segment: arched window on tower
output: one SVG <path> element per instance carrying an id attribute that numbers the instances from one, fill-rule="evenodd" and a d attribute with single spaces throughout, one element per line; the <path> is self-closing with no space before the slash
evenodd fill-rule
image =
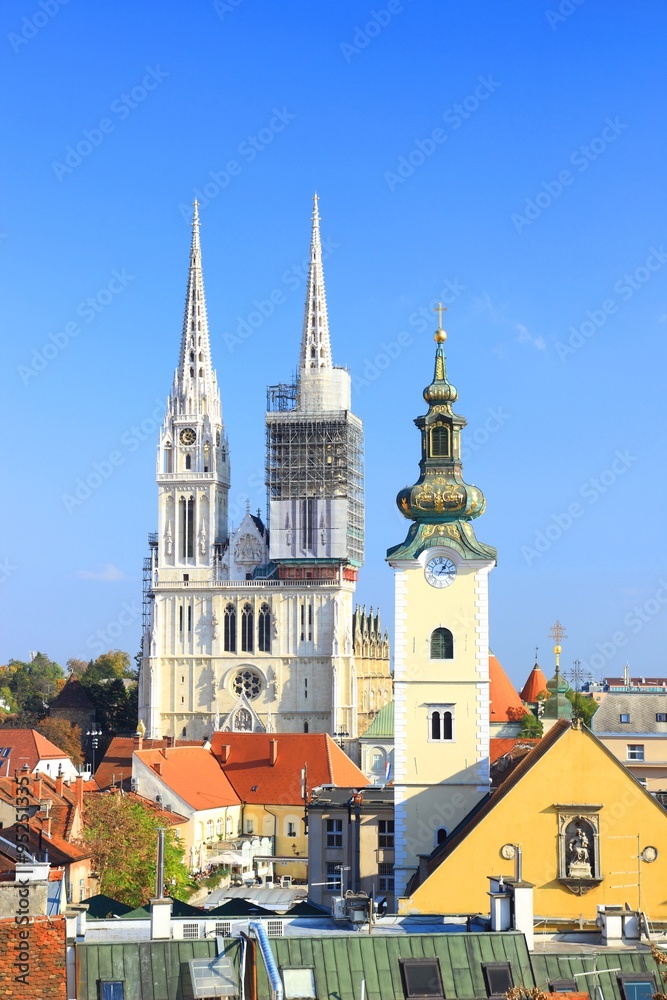
<path id="1" fill-rule="evenodd" d="M 252 607 L 249 603 L 245 603 L 242 610 L 241 627 L 241 652 L 254 652 L 254 615 Z"/>
<path id="2" fill-rule="evenodd" d="M 442 740 L 452 740 L 453 734 L 453 723 L 451 711 L 444 711 L 442 714 Z"/>
<path id="3" fill-rule="evenodd" d="M 432 712 L 431 719 L 431 740 L 435 741 L 439 741 L 441 738 L 440 714 L 438 710 Z"/>
<path id="4" fill-rule="evenodd" d="M 258 648 L 260 652 L 271 653 L 271 617 L 269 605 L 266 602 L 261 605 L 258 622 Z"/>
<path id="5" fill-rule="evenodd" d="M 187 470 L 191 470 L 191 457 L 190 455 L 186 455 L 185 460 L 185 469 Z"/>
<path id="6" fill-rule="evenodd" d="M 428 715 L 428 742 L 454 742 L 454 705 L 450 704 L 448 705 L 430 705 Z"/>
<path id="7" fill-rule="evenodd" d="M 226 607 L 224 613 L 224 651 L 236 653 L 236 611 L 234 605 L 230 603 Z"/>
<path id="8" fill-rule="evenodd" d="M 442 627 L 438 627 L 432 632 L 430 640 L 430 655 L 431 659 L 453 659 L 453 637 L 452 633 L 449 629 Z"/>
<path id="9" fill-rule="evenodd" d="M 171 442 L 167 442 L 165 446 L 164 455 L 164 473 L 173 473 L 173 451 L 172 447 Z"/>
<path id="10" fill-rule="evenodd" d="M 191 559 L 194 555 L 194 497 L 187 498 L 181 497 L 179 501 L 179 550 L 181 559 Z"/>
<path id="11" fill-rule="evenodd" d="M 431 429 L 430 436 L 430 457 L 436 458 L 441 457 L 450 457 L 450 431 L 448 426 L 439 422 Z"/>

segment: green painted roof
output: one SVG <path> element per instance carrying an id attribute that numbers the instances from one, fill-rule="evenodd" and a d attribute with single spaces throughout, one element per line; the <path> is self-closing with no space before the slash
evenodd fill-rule
<path id="1" fill-rule="evenodd" d="M 513 933 L 391 934 L 371 936 L 363 933 L 339 935 L 329 933 L 304 937 L 271 938 L 271 947 L 280 969 L 303 967 L 313 968 L 318 1000 L 359 1000 L 361 982 L 365 979 L 367 1000 L 405 1000 L 398 959 L 416 957 L 435 957 L 439 960 L 447 1000 L 469 1000 L 486 996 L 482 962 L 510 962 L 515 982 L 532 987 L 534 983 L 529 956 L 523 935 Z M 269 997 L 269 985 L 261 958 L 258 962 L 258 996 Z"/>
<path id="2" fill-rule="evenodd" d="M 532 962 L 535 978 L 539 988 L 545 989 L 549 980 L 576 978 L 578 990 L 594 996 L 595 976 L 579 974 L 590 972 L 596 968 L 600 971 L 599 982 L 604 1000 L 619 1000 L 620 994 L 617 977 L 624 974 L 651 973 L 655 975 L 656 984 L 661 983 L 657 965 L 649 952 L 626 951 L 616 952 L 601 949 L 599 953 L 586 955 L 550 954 L 535 952 L 532 956 Z M 618 970 L 622 971 L 605 972 L 602 970 Z"/>
<path id="3" fill-rule="evenodd" d="M 393 700 L 388 703 L 378 712 L 369 728 L 363 733 L 361 738 L 386 739 L 393 739 L 394 735 L 394 704 Z"/>
<path id="4" fill-rule="evenodd" d="M 99 978 L 125 980 L 125 1000 L 193 1000 L 189 964 L 192 958 L 213 958 L 216 954 L 216 939 L 211 938 L 206 940 L 178 941 L 174 940 L 105 944 L 76 944 L 77 983 L 76 1000 L 98 1000 L 98 982 Z M 226 953 L 237 970 L 240 938 L 225 941 Z"/>

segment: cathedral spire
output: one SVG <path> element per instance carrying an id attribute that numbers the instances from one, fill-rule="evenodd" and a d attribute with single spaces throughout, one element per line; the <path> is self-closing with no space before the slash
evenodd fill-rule
<path id="1" fill-rule="evenodd" d="M 332 369 L 332 361 L 326 301 L 322 261 L 322 252 L 319 222 L 318 195 L 315 193 L 313 201 L 312 230 L 309 268 L 300 358 L 300 375 L 313 369 Z"/>
<path id="2" fill-rule="evenodd" d="M 189 270 L 179 361 L 175 387 L 178 393 L 189 397 L 191 401 L 200 396 L 210 395 L 209 390 L 213 375 L 203 279 L 198 203 L 195 199 L 193 210 L 192 233 Z"/>

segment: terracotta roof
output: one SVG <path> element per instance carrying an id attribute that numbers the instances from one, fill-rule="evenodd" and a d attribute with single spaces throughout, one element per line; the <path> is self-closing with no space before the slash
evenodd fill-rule
<path id="1" fill-rule="evenodd" d="M 81 845 L 71 843 L 58 836 L 47 837 L 43 835 L 41 842 L 41 852 L 48 850 L 49 861 L 51 865 L 60 866 L 87 859 L 92 856 L 91 852 Z M 38 859 L 40 854 L 40 845 L 39 830 L 31 822 L 28 832 L 28 841 L 23 843 L 28 852 Z M 16 853 L 5 843 L 0 840 L 0 863 L 4 870 L 14 867 L 16 860 Z M 12 845 L 16 843 L 17 831 L 15 826 L 3 828 L 2 833 L 4 840 L 9 841 Z M 25 837 L 25 831 L 22 827 L 21 835 Z"/>
<path id="2" fill-rule="evenodd" d="M 4 727 L 0 729 L 0 775 L 6 776 L 22 769 L 26 763 L 31 773 L 41 761 L 68 758 L 68 754 L 60 749 L 34 729 L 23 729 Z"/>
<path id="3" fill-rule="evenodd" d="M 366 787 L 368 780 L 328 734 L 238 733 L 216 732 L 211 738 L 211 747 L 241 800 L 248 803 L 301 805 L 301 770 L 307 764 L 308 794 L 317 786 L 327 784 L 354 787 Z M 275 765 L 270 763 L 271 740 L 278 744 Z M 223 764 L 221 754 L 223 744 L 230 747 L 229 756 Z"/>
<path id="4" fill-rule="evenodd" d="M 545 736 L 539 740 L 537 745 L 518 765 L 496 791 L 484 798 L 441 845 L 435 848 L 427 861 L 427 870 L 429 875 L 439 866 L 486 816 L 511 790 L 531 768 L 535 766 L 539 761 L 564 734 L 570 730 L 571 725 L 568 720 L 562 719 L 557 721 Z M 411 894 L 420 885 L 417 872 L 408 885 L 407 894 Z"/>
<path id="5" fill-rule="evenodd" d="M 544 694 L 548 696 L 547 683 L 547 679 L 537 662 L 536 662 L 521 692 L 520 696 L 523 702 L 529 703 L 536 702 L 540 694 Z"/>
<path id="6" fill-rule="evenodd" d="M 490 722 L 519 721 L 525 714 L 526 710 L 518 693 L 511 682 L 494 653 L 489 653 L 490 694 Z"/>
<path id="7" fill-rule="evenodd" d="M 237 795 L 213 754 L 201 745 L 193 747 L 179 747 L 136 751 L 135 756 L 141 763 L 150 768 L 182 800 L 196 810 L 204 810 L 239 804 L 239 799 Z"/>
<path id="8" fill-rule="evenodd" d="M 120 786 L 122 772 L 122 787 L 128 790 L 131 788 L 132 765 L 132 754 L 139 744 L 136 736 L 114 736 L 95 772 L 95 779 L 100 789 L 104 790 L 115 785 Z M 202 740 L 175 740 L 165 739 L 143 739 L 142 749 L 160 749 L 175 745 L 180 746 L 193 746 L 200 747 L 204 744 Z"/>
<path id="9" fill-rule="evenodd" d="M 539 741 L 539 739 L 533 738 L 512 737 L 508 738 L 490 738 L 490 763 L 493 764 L 501 758 L 524 748 L 532 749 Z"/>

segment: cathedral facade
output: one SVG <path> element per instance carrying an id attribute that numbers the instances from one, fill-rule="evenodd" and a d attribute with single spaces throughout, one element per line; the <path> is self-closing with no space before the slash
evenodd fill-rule
<path id="1" fill-rule="evenodd" d="M 379 635 L 379 622 L 364 622 L 354 606 L 355 587 L 364 549 L 363 440 L 361 421 L 351 412 L 349 372 L 333 365 L 323 277 L 318 205 L 315 197 L 305 311 L 297 383 L 269 387 L 266 420 L 266 477 L 269 525 L 248 509 L 238 528 L 230 535 L 227 509 L 230 480 L 230 456 L 210 344 L 204 292 L 198 212 L 195 203 L 188 281 L 179 359 L 157 449 L 158 531 L 149 536 L 150 555 L 144 563 L 144 621 L 139 689 L 139 714 L 149 737 L 201 738 L 217 731 L 329 732 L 353 740 L 391 696 L 388 639 Z"/>

